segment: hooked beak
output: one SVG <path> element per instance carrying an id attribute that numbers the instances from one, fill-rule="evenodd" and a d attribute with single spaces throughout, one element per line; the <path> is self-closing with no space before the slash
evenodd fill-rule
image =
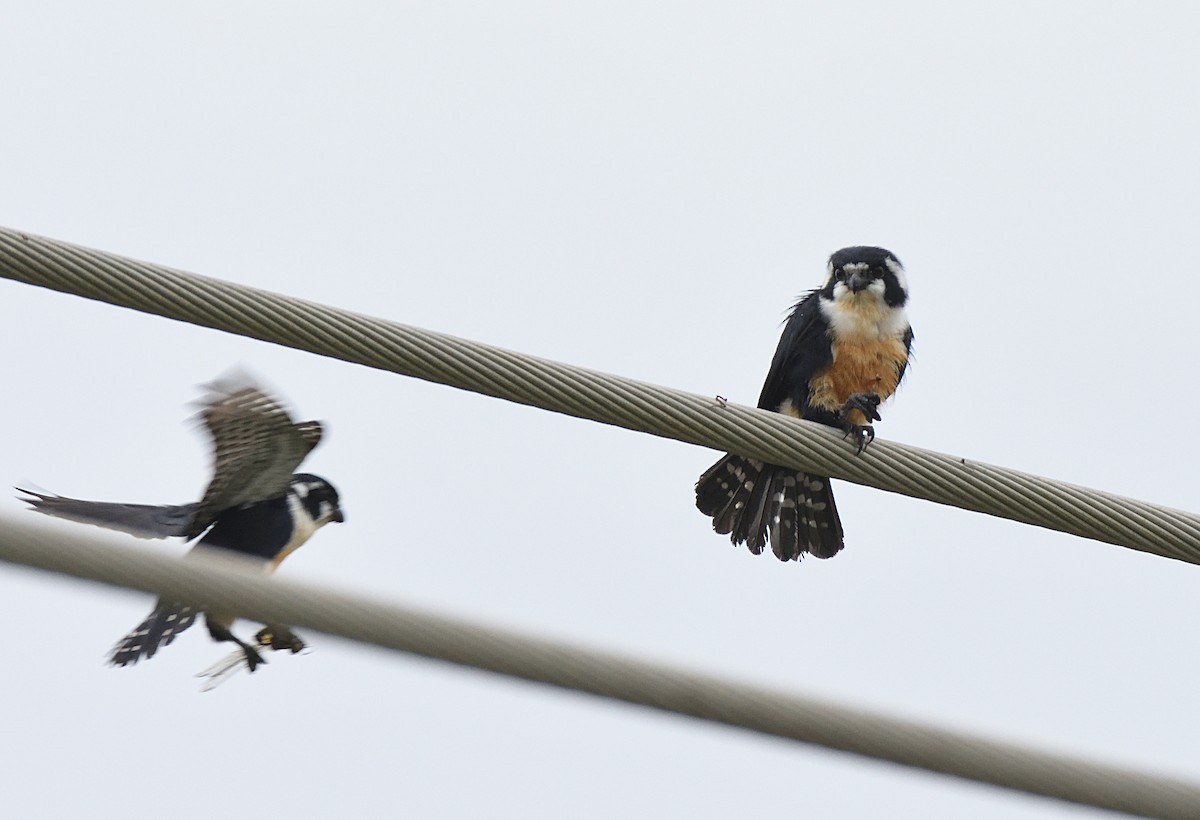
<path id="1" fill-rule="evenodd" d="M 332 523 L 344 523 L 345 519 L 344 515 L 340 507 L 334 509 L 330 519 Z"/>
<path id="2" fill-rule="evenodd" d="M 869 272 L 864 270 L 862 271 L 856 270 L 851 272 L 846 276 L 845 281 L 846 286 L 854 293 L 858 293 L 868 287 L 874 279 Z"/>

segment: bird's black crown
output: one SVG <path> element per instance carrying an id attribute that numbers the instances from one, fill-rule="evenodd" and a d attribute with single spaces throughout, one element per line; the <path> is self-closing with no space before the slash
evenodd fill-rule
<path id="1" fill-rule="evenodd" d="M 899 259 L 892 253 L 885 248 L 870 246 L 853 246 L 840 249 L 832 254 L 828 263 L 835 268 L 843 267 L 848 264 L 865 263 L 871 266 L 884 266 L 889 258 L 903 268 Z"/>

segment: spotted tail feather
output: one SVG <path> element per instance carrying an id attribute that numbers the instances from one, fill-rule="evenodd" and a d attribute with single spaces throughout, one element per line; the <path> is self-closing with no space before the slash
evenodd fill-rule
<path id="1" fill-rule="evenodd" d="M 155 608 L 150 615 L 115 646 L 110 657 L 110 664 L 124 666 L 136 663 L 144 657 L 148 659 L 154 655 L 160 646 L 169 645 L 179 633 L 185 630 L 193 624 L 199 611 L 194 608 L 181 604 L 159 600 Z"/>
<path id="2" fill-rule="evenodd" d="M 745 543 L 753 554 L 761 554 L 768 542 L 779 560 L 798 560 L 805 552 L 821 559 L 831 557 L 843 548 L 843 532 L 828 479 L 731 454 L 720 460 L 701 476 L 696 485 L 696 503 L 701 512 L 712 517 L 714 530 L 721 534 L 729 534 L 733 545 Z"/>

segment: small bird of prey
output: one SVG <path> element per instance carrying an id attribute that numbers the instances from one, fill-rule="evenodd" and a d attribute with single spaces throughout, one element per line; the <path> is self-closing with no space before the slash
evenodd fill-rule
<path id="1" fill-rule="evenodd" d="M 827 262 L 824 284 L 801 298 L 792 311 L 784 329 L 759 398 L 757 407 L 842 429 L 861 453 L 874 438 L 873 421 L 880 421 L 878 406 L 895 392 L 907 369 L 914 335 L 905 311 L 908 298 L 906 274 L 898 258 L 885 248 L 856 245 L 836 251 Z M 766 463 L 736 454 L 727 454 L 700 477 L 696 485 L 696 506 L 712 519 L 715 532 L 729 535 L 733 544 L 746 543 L 751 552 L 761 554 L 768 541 L 779 560 L 798 560 L 805 554 L 829 559 L 843 548 L 843 531 L 828 477 Z"/>
<path id="2" fill-rule="evenodd" d="M 315 421 L 294 422 L 283 405 L 242 372 L 235 372 L 206 385 L 198 418 L 212 440 L 213 475 L 199 502 L 177 505 L 149 505 L 89 501 L 19 489 L 33 509 L 44 514 L 125 532 L 143 538 L 179 537 L 195 543 L 192 553 L 228 551 L 260 562 L 268 574 L 326 523 L 344 521 L 337 491 L 328 481 L 315 475 L 295 472 L 305 457 L 322 439 L 322 425 Z M 305 645 L 287 626 L 269 624 L 255 636 L 255 646 L 236 637 L 231 630 L 237 614 L 205 608 L 203 604 L 159 598 L 152 612 L 111 650 L 110 664 L 123 667 L 153 656 L 161 646 L 167 646 L 202 613 L 210 636 L 216 640 L 237 643 L 239 658 L 251 672 L 266 661 L 256 647 L 297 652 Z"/>

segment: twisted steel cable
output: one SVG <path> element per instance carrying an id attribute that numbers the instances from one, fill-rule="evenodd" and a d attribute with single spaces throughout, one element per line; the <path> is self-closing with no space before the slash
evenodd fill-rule
<path id="1" fill-rule="evenodd" d="M 176 600 L 199 601 L 264 622 L 285 623 L 399 651 L 714 722 L 862 756 L 1103 809 L 1159 818 L 1200 818 L 1200 785 L 988 738 L 626 656 L 499 629 L 311 585 L 264 577 L 259 566 L 237 559 L 193 555 L 185 559 L 129 546 L 114 533 L 72 532 L 65 526 L 0 517 L 0 560 L 128 588 L 157 592 Z"/>
<path id="2" fill-rule="evenodd" d="M 1200 516 L 1071 484 L 878 439 L 861 457 L 828 427 L 731 403 L 552 361 L 348 311 L 11 230 L 0 228 L 0 276 L 10 279 L 562 413 L 721 450 L 886 490 L 1194 563 L 1200 563 Z"/>

